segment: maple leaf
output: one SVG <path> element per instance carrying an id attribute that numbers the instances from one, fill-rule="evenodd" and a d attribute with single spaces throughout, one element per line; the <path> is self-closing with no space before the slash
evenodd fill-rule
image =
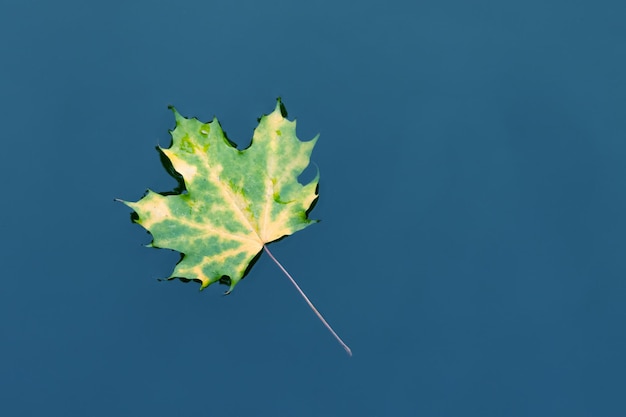
<path id="1" fill-rule="evenodd" d="M 177 125 L 171 133 L 173 145 L 166 149 L 159 147 L 165 167 L 180 182 L 179 192 L 161 194 L 148 190 L 145 196 L 136 202 L 120 201 L 134 210 L 133 220 L 147 230 L 153 237 L 150 247 L 174 249 L 183 255 L 168 279 L 192 280 L 201 283 L 201 290 L 215 282 L 229 285 L 228 295 L 245 275 L 263 251 L 279 266 L 315 313 L 350 355 L 350 350 L 329 325 L 286 270 L 265 246 L 317 222 L 307 217 L 318 197 L 318 175 L 306 185 L 298 181 L 299 175 L 307 168 L 317 137 L 309 141 L 300 141 L 296 135 L 296 122 L 286 119 L 286 111 L 279 98 L 275 110 L 261 117 L 248 149 L 240 150 L 226 136 L 217 119 L 205 124 L 195 118 L 184 118 L 172 106 Z"/>

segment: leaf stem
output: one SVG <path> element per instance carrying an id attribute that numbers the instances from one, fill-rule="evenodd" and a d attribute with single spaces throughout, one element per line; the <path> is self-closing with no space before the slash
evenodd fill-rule
<path id="1" fill-rule="evenodd" d="M 320 312 L 316 308 L 286 269 L 282 265 L 272 254 L 269 250 L 266 245 L 263 245 L 263 249 L 278 266 L 289 279 L 306 302 L 312 310 L 324 325 L 331 333 L 334 337 L 345 350 L 349 356 L 352 356 L 352 351 L 338 335 L 324 318 Z"/>

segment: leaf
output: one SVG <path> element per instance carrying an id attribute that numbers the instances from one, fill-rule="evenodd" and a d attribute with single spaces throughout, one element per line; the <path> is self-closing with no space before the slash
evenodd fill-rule
<path id="1" fill-rule="evenodd" d="M 251 145 L 246 150 L 238 150 L 226 137 L 217 119 L 205 124 L 194 118 L 184 118 L 173 108 L 176 119 L 176 127 L 171 133 L 173 141 L 169 149 L 158 148 L 183 178 L 186 192 L 172 195 L 163 195 L 150 191 L 136 203 L 125 202 L 138 216 L 136 221 L 153 235 L 152 247 L 172 249 L 185 254 L 168 279 L 181 278 L 201 282 L 201 289 L 215 282 L 228 283 L 231 291 L 245 274 L 248 266 L 262 250 L 264 245 L 300 230 L 313 223 L 306 214 L 317 197 L 317 177 L 306 185 L 301 185 L 296 179 L 309 164 L 310 155 L 316 140 L 301 142 L 295 135 L 295 123 L 283 118 L 279 101 L 273 113 L 262 117 L 254 133 Z"/>
<path id="2" fill-rule="evenodd" d="M 349 353 L 349 349 L 326 322 L 289 274 L 267 249 L 266 245 L 302 229 L 316 222 L 307 217 L 318 197 L 318 175 L 306 185 L 299 183 L 298 178 L 309 164 L 310 156 L 317 139 L 304 142 L 296 137 L 296 122 L 287 120 L 283 115 L 284 108 L 279 98 L 274 112 L 260 118 L 249 147 L 240 151 L 228 139 L 216 118 L 211 123 L 203 123 L 195 118 L 184 118 L 172 107 L 176 120 L 176 128 L 171 132 L 172 144 L 168 149 L 159 148 L 167 169 L 180 183 L 180 192 L 161 194 L 148 190 L 146 195 L 137 202 L 121 201 L 135 211 L 134 220 L 153 236 L 152 247 L 172 249 L 184 254 L 168 279 L 200 281 L 202 289 L 215 282 L 229 285 L 228 294 L 246 274 L 264 249 L 289 278 L 313 310 Z"/>

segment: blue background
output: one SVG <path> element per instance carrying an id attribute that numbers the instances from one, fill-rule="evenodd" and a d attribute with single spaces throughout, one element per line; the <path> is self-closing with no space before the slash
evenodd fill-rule
<path id="1" fill-rule="evenodd" d="M 624 2 L 612 1 L 318 1 L 108 1 L 104 2 L 4 0 L 0 8 L 0 73 L 1 169 L 5 182 L 0 219 L 2 280 L 0 291 L 0 412 L 7 416 L 556 416 L 626 416 L 626 163 L 626 34 Z M 231 139 L 245 148 L 260 115 L 271 111 L 281 95 L 302 140 L 322 134 L 312 157 L 321 172 L 320 202 L 311 215 L 324 221 L 270 247 L 355 352 L 350 359 L 323 328 L 275 265 L 265 255 L 231 296 L 223 297 L 224 285 L 198 292 L 196 284 L 155 281 L 169 274 L 179 256 L 175 252 L 143 248 L 151 237 L 129 221 L 130 210 L 112 199 L 138 200 L 146 188 L 169 191 L 177 184 L 162 168 L 154 145 L 168 146 L 173 117 L 166 106 L 173 103 L 182 114 L 209 120 L 216 114 Z"/>

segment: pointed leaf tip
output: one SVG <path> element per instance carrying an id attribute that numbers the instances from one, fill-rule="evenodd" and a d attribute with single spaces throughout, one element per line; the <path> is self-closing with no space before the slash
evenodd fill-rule
<path id="1" fill-rule="evenodd" d="M 288 113 L 286 108 L 280 96 L 276 98 L 277 102 L 274 111 L 275 112 L 280 112 L 280 113 L 284 119 L 288 117 Z"/>
<path id="2" fill-rule="evenodd" d="M 177 125 L 178 125 L 179 120 L 181 120 L 185 119 L 177 110 L 174 105 L 168 105 L 168 109 L 172 111 L 174 114 Z"/>
<path id="3" fill-rule="evenodd" d="M 117 202 L 121 203 L 127 206 L 132 208 L 132 204 L 134 203 L 128 201 L 116 198 L 114 198 L 114 201 Z"/>

